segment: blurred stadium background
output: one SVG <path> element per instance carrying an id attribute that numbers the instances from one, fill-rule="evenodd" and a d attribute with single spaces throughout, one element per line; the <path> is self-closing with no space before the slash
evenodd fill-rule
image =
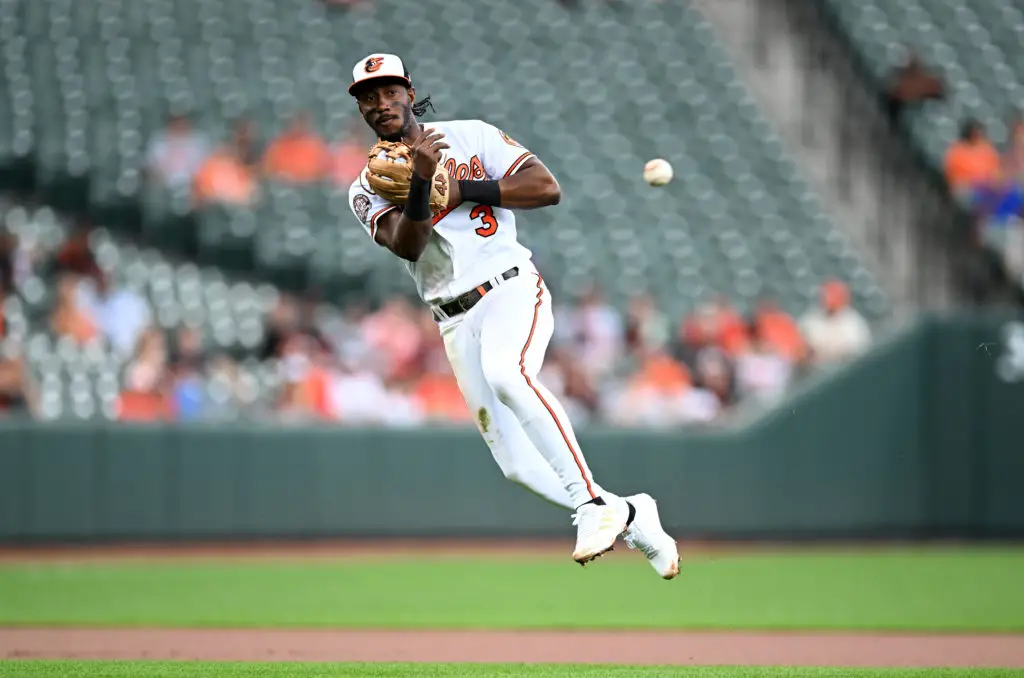
<path id="1" fill-rule="evenodd" d="M 0 0 L 0 396 L 1 540 L 283 536 L 561 533 L 562 518 L 503 483 L 454 384 L 432 319 L 416 304 L 406 272 L 367 238 L 347 208 L 347 185 L 362 168 L 370 139 L 346 91 L 352 62 L 373 51 L 395 51 L 409 63 L 419 93 L 432 95 L 438 119 L 481 118 L 501 127 L 539 155 L 563 185 L 562 204 L 522 216 L 521 232 L 555 293 L 558 328 L 542 377 L 565 400 L 596 468 L 612 488 L 651 488 L 679 535 L 1006 535 L 1024 533 L 1020 413 L 1024 407 L 1024 326 L 1020 319 L 1024 243 L 1024 81 L 1017 69 L 1024 22 L 1019 5 L 998 0 L 542 0 L 454 2 L 383 0 Z M 670 160 L 677 178 L 663 190 L 644 185 L 640 168 L 653 156 Z M 390 507 L 371 517 L 359 508 L 371 498 Z"/>

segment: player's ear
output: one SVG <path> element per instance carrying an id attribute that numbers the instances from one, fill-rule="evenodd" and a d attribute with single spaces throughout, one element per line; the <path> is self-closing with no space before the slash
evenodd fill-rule
<path id="1" fill-rule="evenodd" d="M 416 97 L 415 88 L 410 86 L 407 90 L 410 104 L 415 103 Z"/>

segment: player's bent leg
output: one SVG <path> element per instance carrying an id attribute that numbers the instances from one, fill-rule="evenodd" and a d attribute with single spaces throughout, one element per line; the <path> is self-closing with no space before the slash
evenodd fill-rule
<path id="1" fill-rule="evenodd" d="M 511 411 L 495 398 L 493 407 L 495 436 L 489 438 L 486 432 L 483 433 L 495 460 L 508 480 L 521 485 L 532 492 L 554 504 L 569 509 L 575 508 L 570 496 L 556 473 L 536 448 Z"/>
<path id="2" fill-rule="evenodd" d="M 512 411 L 529 438 L 558 476 L 577 510 L 573 519 L 578 529 L 573 559 L 584 564 L 612 549 L 617 538 L 627 528 L 633 512 L 625 500 L 605 491 L 595 482 L 577 441 L 565 410 L 553 394 L 537 381 L 537 376 L 553 331 L 553 318 L 549 294 L 538 274 L 529 274 L 499 287 L 480 319 L 481 368 L 485 379 L 500 401 Z"/>
<path id="3" fill-rule="evenodd" d="M 568 508 L 574 508 L 568 493 L 557 475 L 537 450 L 520 425 L 514 414 L 500 402 L 481 372 L 480 345 L 475 336 L 472 323 L 460 323 L 444 328 L 442 335 L 447 355 L 466 403 L 473 415 L 478 429 L 505 477 L 554 504 Z"/>

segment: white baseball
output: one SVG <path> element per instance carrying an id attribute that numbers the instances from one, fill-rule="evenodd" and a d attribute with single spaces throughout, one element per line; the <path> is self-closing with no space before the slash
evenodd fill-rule
<path id="1" fill-rule="evenodd" d="M 669 162 L 661 158 L 657 158 L 649 161 L 645 164 L 643 172 L 643 178 L 646 183 L 653 186 L 663 186 L 670 182 L 673 177 L 673 168 Z"/>

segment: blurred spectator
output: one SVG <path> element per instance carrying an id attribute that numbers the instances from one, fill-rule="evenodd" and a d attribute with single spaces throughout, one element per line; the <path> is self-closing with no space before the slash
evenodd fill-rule
<path id="1" fill-rule="evenodd" d="M 364 364 L 358 361 L 345 359 L 338 362 L 331 381 L 330 400 L 331 417 L 346 424 L 367 424 L 384 423 L 390 406 L 390 397 L 381 378 Z"/>
<path id="2" fill-rule="evenodd" d="M 664 427 L 711 420 L 717 415 L 719 408 L 714 395 L 704 389 L 695 388 L 689 370 L 665 352 L 654 352 L 644 358 L 639 369 L 629 377 L 621 391 L 610 398 L 607 413 L 608 420 L 619 425 Z"/>
<path id="3" fill-rule="evenodd" d="M 17 248 L 17 242 L 14 235 L 4 232 L 0 232 L 0 291 L 5 290 L 11 290 L 15 288 L 15 260 Z"/>
<path id="4" fill-rule="evenodd" d="M 918 54 L 912 51 L 907 54 L 902 65 L 893 69 L 885 96 L 886 108 L 892 125 L 896 126 L 905 110 L 916 108 L 923 102 L 931 100 L 941 100 L 945 98 L 945 88 L 942 78 L 928 69 L 921 60 Z"/>
<path id="5" fill-rule="evenodd" d="M 81 305 L 78 292 L 79 278 L 73 273 L 62 273 L 58 279 L 56 289 L 56 297 L 54 307 L 50 319 L 50 327 L 53 333 L 61 337 L 69 337 L 81 345 L 90 342 L 100 337 L 100 331 L 96 321 L 88 309 Z"/>
<path id="6" fill-rule="evenodd" d="M 418 325 L 420 337 L 419 346 L 419 354 L 416 359 L 419 370 L 426 371 L 436 368 L 441 363 L 448 365 L 446 346 L 431 312 L 426 308 L 419 308 L 416 314 L 416 321 Z M 441 366 L 442 370 L 447 368 Z"/>
<path id="7" fill-rule="evenodd" d="M 362 324 L 369 313 L 367 308 L 360 303 L 350 303 L 343 308 L 341 314 L 332 317 L 322 324 L 323 335 L 337 357 L 343 361 L 361 361 L 366 357 L 367 349 L 362 330 Z"/>
<path id="8" fill-rule="evenodd" d="M 201 373 L 196 365 L 188 362 L 173 364 L 171 371 L 172 382 L 171 393 L 172 405 L 178 421 L 195 421 L 204 418 L 204 411 L 207 407 L 205 383 Z"/>
<path id="9" fill-rule="evenodd" d="M 281 292 L 274 307 L 268 315 L 263 347 L 260 352 L 260 359 L 265 360 L 275 357 L 280 357 L 285 343 L 298 328 L 298 308 L 296 303 L 290 295 Z"/>
<path id="10" fill-rule="evenodd" d="M 206 405 L 202 411 L 203 418 L 217 420 L 234 420 L 247 408 L 257 401 L 258 394 L 255 390 L 255 385 L 243 379 L 243 373 L 238 364 L 226 355 L 221 354 L 211 357 L 207 362 L 205 400 Z M 253 409 L 251 414 L 259 414 L 258 410 Z"/>
<path id="11" fill-rule="evenodd" d="M 283 384 L 282 392 L 276 406 L 278 417 L 283 422 L 305 422 L 333 418 L 332 394 L 330 372 L 322 365 L 314 361 L 315 346 L 309 338 L 303 335 L 294 335 L 283 343 L 280 366 Z"/>
<path id="12" fill-rule="evenodd" d="M 419 408 L 424 414 L 427 420 L 432 421 L 456 423 L 471 423 L 475 415 L 470 412 L 447 360 L 431 360 L 426 366 L 425 372 L 416 382 L 413 393 Z"/>
<path id="13" fill-rule="evenodd" d="M 595 282 L 582 297 L 579 304 L 562 312 L 563 318 L 557 319 L 556 327 L 564 327 L 560 332 L 564 338 L 557 343 L 568 345 L 594 381 L 599 381 L 612 372 L 623 352 L 625 345 L 625 326 L 619 311 L 607 302 L 599 286 Z"/>
<path id="14" fill-rule="evenodd" d="M 791 364 L 801 364 L 807 359 L 807 348 L 806 343 L 795 320 L 781 309 L 772 299 L 762 299 L 758 305 L 753 321 L 753 333 L 755 337 L 755 343 L 760 342 L 764 344 L 767 349 L 779 355 Z"/>
<path id="15" fill-rule="evenodd" d="M 718 294 L 704 312 L 709 314 L 711 324 L 714 329 L 714 343 L 729 355 L 734 356 L 746 351 L 750 344 L 747 325 L 743 317 L 734 307 L 731 302 L 725 295 Z"/>
<path id="16" fill-rule="evenodd" d="M 734 368 L 728 355 L 720 348 L 714 347 L 701 352 L 697 358 L 694 374 L 694 384 L 706 390 L 714 395 L 718 403 L 724 408 L 732 406 L 737 400 Z"/>
<path id="17" fill-rule="evenodd" d="M 180 367 L 187 366 L 201 371 L 205 364 L 205 348 L 203 335 L 199 328 L 183 324 L 176 332 L 176 340 L 171 353 L 171 362 L 174 367 Z"/>
<path id="18" fill-rule="evenodd" d="M 310 115 L 306 112 L 301 112 L 295 115 L 288 128 L 279 136 L 270 143 L 263 157 L 263 169 L 267 176 L 278 180 L 299 183 L 311 182 L 323 178 L 328 166 L 328 155 L 325 143 L 312 131 Z"/>
<path id="19" fill-rule="evenodd" d="M 170 385 L 170 375 L 167 369 L 167 353 L 163 334 L 158 329 L 148 329 L 140 338 L 135 354 L 126 371 L 125 385 L 118 399 L 116 410 L 118 419 L 124 421 L 168 421 L 174 418 L 173 402 L 169 395 Z"/>
<path id="20" fill-rule="evenodd" d="M 970 205 L 976 188 L 986 186 L 997 177 L 1001 166 L 1001 160 L 998 152 L 988 139 L 983 125 L 975 120 L 967 120 L 962 126 L 959 140 L 950 146 L 945 155 L 944 165 L 946 180 L 955 197 L 965 206 Z"/>
<path id="21" fill-rule="evenodd" d="M 696 373 L 702 356 L 709 351 L 716 353 L 724 352 L 732 356 L 739 355 L 750 347 L 746 323 L 741 315 L 733 309 L 727 300 L 719 295 L 708 303 L 702 305 L 689 317 L 684 319 L 679 325 L 674 348 L 676 357 L 684 363 L 692 372 Z"/>
<path id="22" fill-rule="evenodd" d="M 413 308 L 405 297 L 396 297 L 387 301 L 381 309 L 367 317 L 363 324 L 364 339 L 374 361 L 377 370 L 387 382 L 407 380 L 416 375 L 417 361 L 421 358 L 423 336 Z"/>
<path id="23" fill-rule="evenodd" d="M 1020 281 L 1024 275 L 1024 188 L 1006 172 L 1002 172 L 989 185 L 975 188 L 972 205 L 976 217 L 983 242 L 1001 255 L 1006 270 Z"/>
<path id="24" fill-rule="evenodd" d="M 84 223 L 78 223 L 58 250 L 54 258 L 54 266 L 57 271 L 66 271 L 82 276 L 97 276 L 100 270 L 94 257 L 90 243 L 90 227 Z"/>
<path id="25" fill-rule="evenodd" d="M 147 150 L 147 174 L 151 180 L 166 186 L 177 188 L 187 188 L 191 186 L 195 176 L 211 149 L 208 141 L 205 136 L 194 130 L 188 117 L 184 115 L 172 115 L 164 129 L 152 137 Z"/>
<path id="26" fill-rule="evenodd" d="M 200 420 L 207 404 L 204 374 L 205 360 L 202 334 L 196 327 L 182 326 L 177 331 L 175 344 L 172 349 L 170 370 L 173 378 L 172 397 L 177 418 L 182 421 Z"/>
<path id="27" fill-rule="evenodd" d="M 625 333 L 626 348 L 630 353 L 643 355 L 651 351 L 659 351 L 665 347 L 671 337 L 671 328 L 668 319 L 658 308 L 654 299 L 647 295 L 638 295 L 631 300 L 628 308 Z"/>
<path id="28" fill-rule="evenodd" d="M 328 160 L 327 173 L 331 181 L 337 185 L 347 188 L 356 178 L 366 165 L 368 149 L 372 141 L 372 134 L 362 118 L 355 117 L 350 122 L 343 136 L 332 144 L 328 150 Z"/>
<path id="29" fill-rule="evenodd" d="M 116 286 L 112 283 L 108 274 L 101 272 L 94 278 L 82 278 L 78 286 L 78 304 L 96 323 L 113 348 L 124 355 L 131 354 L 142 331 L 148 326 L 152 319 L 152 314 L 148 304 L 142 296 L 130 289 Z"/>
<path id="30" fill-rule="evenodd" d="M 0 417 L 19 412 L 31 411 L 32 400 L 31 395 L 32 394 L 23 358 L 8 350 L 0 353 Z M 0 338 L 2 338 L 2 331 L 0 331 Z"/>
<path id="31" fill-rule="evenodd" d="M 36 243 L 23 237 L 19 237 L 11 233 L 0 231 L 0 289 L 5 289 L 10 292 L 17 289 L 32 275 L 36 262 L 40 257 L 40 249 Z"/>
<path id="32" fill-rule="evenodd" d="M 257 181 L 252 171 L 241 158 L 237 149 L 229 145 L 223 145 L 216 148 L 203 162 L 196 174 L 193 186 L 193 198 L 197 206 L 213 204 L 244 206 L 252 204 L 257 196 Z"/>
<path id="33" fill-rule="evenodd" d="M 688 318 L 681 323 L 677 336 L 677 356 L 692 369 L 696 369 L 701 354 L 707 349 L 715 349 L 724 351 L 730 355 L 738 355 L 749 348 L 749 338 L 745 321 L 724 296 L 716 295 L 711 301 L 701 306 Z"/>
<path id="34" fill-rule="evenodd" d="M 831 280 L 822 285 L 821 290 L 820 306 L 807 311 L 799 322 L 811 353 L 811 361 L 817 365 L 843 362 L 863 352 L 869 347 L 871 340 L 870 329 L 864 319 L 850 304 L 850 293 L 845 284 L 836 280 Z"/>
<path id="35" fill-rule="evenodd" d="M 297 331 L 310 338 L 316 346 L 316 350 L 328 353 L 332 353 L 334 349 L 331 343 L 321 329 L 318 319 L 319 301 L 313 297 L 307 296 L 299 299 L 297 307 Z"/>
<path id="36" fill-rule="evenodd" d="M 256 137 L 256 124 L 249 118 L 241 117 L 234 122 L 230 144 L 234 151 L 236 159 L 247 167 L 254 171 L 259 165 L 261 153 L 258 148 Z"/>
<path id="37" fill-rule="evenodd" d="M 792 362 L 789 357 L 780 353 L 772 343 L 763 335 L 759 335 L 754 340 L 751 351 L 738 357 L 736 363 L 736 387 L 740 398 L 752 397 L 764 401 L 772 401 L 781 397 L 789 385 L 792 369 Z"/>

